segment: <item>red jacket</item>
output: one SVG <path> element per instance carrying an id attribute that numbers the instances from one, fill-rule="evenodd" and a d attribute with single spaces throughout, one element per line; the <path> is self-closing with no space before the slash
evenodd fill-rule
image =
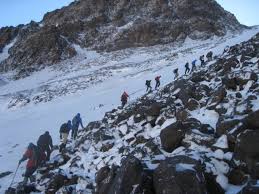
<path id="1" fill-rule="evenodd" d="M 24 155 L 23 154 L 23 158 L 29 159 L 27 163 L 26 168 L 33 168 L 37 167 L 37 158 L 33 152 L 35 152 L 31 149 L 27 149 Z"/>
<path id="2" fill-rule="evenodd" d="M 44 152 L 40 152 L 39 150 L 36 150 L 32 148 L 28 148 L 24 154 L 22 159 L 23 161 L 27 159 L 28 159 L 28 161 L 26 167 L 27 169 L 34 168 L 38 166 L 44 161 L 46 160 L 46 156 Z"/>
<path id="3" fill-rule="evenodd" d="M 154 79 L 157 81 L 159 81 L 161 77 L 162 76 L 158 76 Z"/>
<path id="4" fill-rule="evenodd" d="M 124 92 L 121 97 L 122 102 L 123 101 L 126 101 L 129 96 L 126 92 Z"/>

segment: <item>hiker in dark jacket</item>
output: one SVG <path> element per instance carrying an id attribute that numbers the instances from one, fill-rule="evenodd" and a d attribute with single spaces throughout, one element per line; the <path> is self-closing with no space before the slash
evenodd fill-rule
<path id="1" fill-rule="evenodd" d="M 122 108 L 125 106 L 129 97 L 129 94 L 128 96 L 127 92 L 124 91 L 124 92 L 121 96 Z"/>
<path id="2" fill-rule="evenodd" d="M 62 150 L 66 147 L 67 141 L 69 134 L 70 130 L 72 129 L 72 125 L 70 119 L 68 122 L 61 125 L 60 129 L 59 133 L 60 131 L 60 136 L 61 142 L 62 142 L 60 146 L 59 151 L 62 152 Z"/>
<path id="3" fill-rule="evenodd" d="M 82 123 L 82 120 L 80 116 L 80 113 L 78 113 L 72 120 L 72 138 L 75 139 L 76 139 L 78 131 L 79 125 L 82 127 L 83 130 L 84 127 Z"/>
<path id="4" fill-rule="evenodd" d="M 40 150 L 41 151 L 45 153 L 46 151 L 47 155 L 46 160 L 49 161 L 52 149 L 53 149 L 53 145 L 52 138 L 47 130 L 45 133 L 40 136 L 37 142 L 37 145 Z"/>
<path id="5" fill-rule="evenodd" d="M 185 75 L 190 72 L 189 64 L 188 61 L 185 65 Z"/>
<path id="6" fill-rule="evenodd" d="M 146 88 L 147 86 L 146 92 L 151 92 L 152 90 L 151 84 L 151 80 L 146 80 L 146 84 L 145 82 Z"/>
<path id="7" fill-rule="evenodd" d="M 211 51 L 209 52 L 208 52 L 206 56 L 207 60 L 208 61 L 212 61 L 213 52 Z"/>
<path id="8" fill-rule="evenodd" d="M 160 85 L 160 81 L 161 75 L 156 77 L 155 78 L 156 84 L 155 89 L 157 89 Z"/>
<path id="9" fill-rule="evenodd" d="M 205 63 L 204 56 L 205 55 L 200 56 L 201 67 L 205 67 Z"/>
<path id="10" fill-rule="evenodd" d="M 174 71 L 174 75 L 175 75 L 174 79 L 177 79 L 179 75 L 178 73 L 178 69 L 177 67 Z"/>
<path id="11" fill-rule="evenodd" d="M 23 184 L 26 185 L 28 181 L 29 178 L 30 180 L 33 174 L 36 170 L 42 163 L 46 159 L 46 155 L 42 152 L 40 152 L 37 146 L 32 143 L 30 143 L 26 151 L 21 159 L 20 158 L 19 165 L 23 162 L 23 161 L 28 160 L 26 167 L 26 170 L 24 176 Z"/>
<path id="12" fill-rule="evenodd" d="M 196 60 L 197 62 L 196 58 L 193 62 L 192 60 L 192 67 L 191 72 L 197 71 L 196 70 Z"/>

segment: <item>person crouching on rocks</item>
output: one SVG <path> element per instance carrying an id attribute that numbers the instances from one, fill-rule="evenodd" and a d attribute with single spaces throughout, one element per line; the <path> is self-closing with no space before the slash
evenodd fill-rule
<path id="1" fill-rule="evenodd" d="M 152 90 L 151 84 L 151 80 L 146 80 L 146 83 L 145 84 L 147 88 L 146 87 L 146 92 L 151 92 Z"/>

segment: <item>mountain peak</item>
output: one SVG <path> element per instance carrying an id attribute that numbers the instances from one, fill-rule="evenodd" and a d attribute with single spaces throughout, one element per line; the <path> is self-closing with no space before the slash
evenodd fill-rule
<path id="1" fill-rule="evenodd" d="M 53 64 L 72 57 L 76 55 L 74 44 L 80 45 L 83 48 L 89 48 L 100 51 L 111 51 L 124 49 L 134 47 L 145 47 L 160 44 L 165 44 L 177 41 L 182 41 L 189 37 L 192 39 L 206 39 L 215 36 L 223 36 L 229 31 L 239 30 L 243 28 L 233 15 L 226 11 L 214 0 L 145 0 L 141 1 L 137 0 L 82 0 L 71 3 L 70 5 L 46 14 L 40 24 L 29 24 L 26 30 L 20 27 L 13 33 L 14 29 L 7 31 L 0 30 L 0 37 L 8 36 L 12 38 L 6 39 L 0 38 L 0 47 L 9 43 L 12 39 L 16 38 L 16 42 L 10 51 L 10 57 L 1 63 L 5 64 L 0 67 L 0 71 L 16 70 L 29 72 L 34 71 L 49 64 Z"/>

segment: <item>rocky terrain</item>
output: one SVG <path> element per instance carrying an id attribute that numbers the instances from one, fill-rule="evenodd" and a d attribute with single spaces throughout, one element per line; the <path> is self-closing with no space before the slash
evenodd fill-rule
<path id="1" fill-rule="evenodd" d="M 184 76 L 167 85 L 157 92 L 147 94 L 127 106 L 123 109 L 119 108 L 107 112 L 101 121 L 90 122 L 86 128 L 80 131 L 78 139 L 67 147 L 67 151 L 63 154 L 53 153 L 52 161 L 37 171 L 35 185 L 38 191 L 43 191 L 48 194 L 55 193 L 87 193 L 110 194 L 115 193 L 119 194 L 134 193 L 159 194 L 204 193 L 215 194 L 224 193 L 247 194 L 259 192 L 258 182 L 259 178 L 258 162 L 259 156 L 259 125 L 258 121 L 259 111 L 258 101 L 259 83 L 258 79 L 259 67 L 259 33 L 249 41 L 230 47 L 229 51 L 206 66 L 188 76 Z"/>
<path id="2" fill-rule="evenodd" d="M 80 0 L 72 3 L 68 6 L 46 14 L 40 23 L 32 22 L 26 25 L 22 25 L 15 27 L 7 27 L 0 29 L 0 54 L 4 48 L 11 43 L 14 45 L 9 50 L 9 56 L 0 62 L 0 72 L 16 70 L 15 80 L 30 75 L 32 72 L 40 70 L 47 66 L 52 66 L 57 63 L 73 57 L 77 55 L 75 45 L 96 50 L 100 52 L 105 51 L 111 51 L 134 47 L 152 46 L 153 45 L 184 41 L 188 37 L 194 39 L 207 39 L 214 36 L 224 36 L 227 32 L 240 31 L 246 27 L 240 25 L 234 16 L 226 11 L 213 0 L 147 0 L 143 1 L 133 0 L 129 1 L 125 0 Z"/>

